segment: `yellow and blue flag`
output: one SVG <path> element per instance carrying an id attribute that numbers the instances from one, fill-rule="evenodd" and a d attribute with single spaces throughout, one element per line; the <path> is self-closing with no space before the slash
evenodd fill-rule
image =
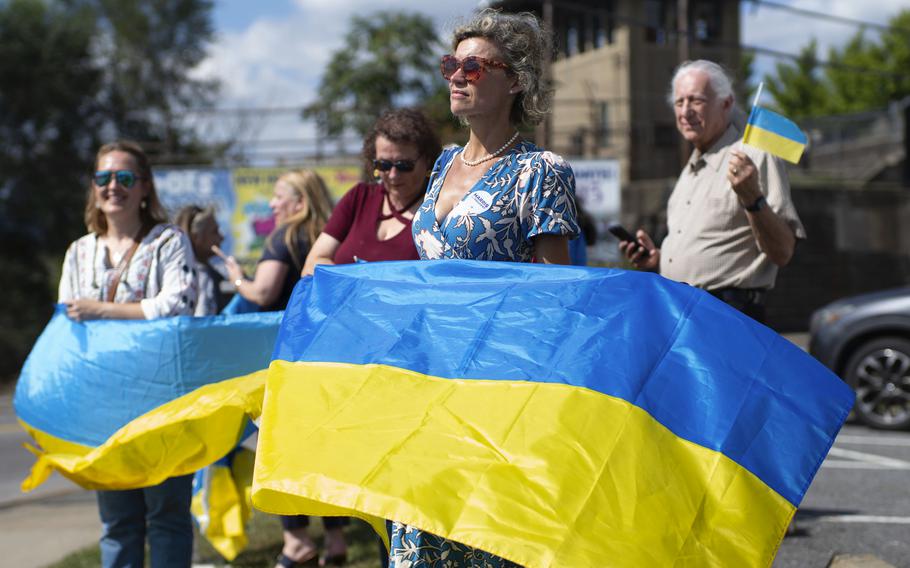
<path id="1" fill-rule="evenodd" d="M 806 134 L 792 121 L 781 115 L 760 106 L 754 105 L 750 114 L 743 136 L 743 143 L 750 145 L 779 157 L 792 163 L 798 163 L 808 141 Z"/>
<path id="2" fill-rule="evenodd" d="M 791 519 L 852 406 L 853 392 L 828 370 L 782 337 L 700 290 L 652 274 L 617 270 L 466 261 L 374 263 L 317 268 L 314 279 L 301 280 L 289 305 L 277 339 L 264 400 L 253 485 L 253 505 L 272 514 L 357 515 L 383 531 L 383 519 L 395 520 L 489 552 L 529 567 L 709 565 L 716 566 L 769 566 Z"/>
<path id="3" fill-rule="evenodd" d="M 251 498 L 250 494 L 254 461 L 254 452 L 242 446 L 232 451 L 225 457 L 197 472 L 194 478 L 191 512 L 200 532 L 222 556 L 232 561 L 247 545 L 246 525 L 251 515 Z"/>
<path id="4" fill-rule="evenodd" d="M 195 318 L 183 317 L 144 321 L 103 321 L 75 322 L 66 317 L 64 308 L 60 305 L 36 343 L 25 364 L 17 384 L 13 404 L 20 422 L 37 443 L 37 461 L 22 487 L 25 492 L 38 486 L 55 470 L 86 489 L 127 489 L 154 485 L 170 477 L 194 472 L 226 456 L 249 431 L 249 418 L 259 417 L 268 364 L 283 312 Z M 203 493 L 194 502 L 194 506 L 206 512 L 208 523 L 203 532 L 223 555 L 233 559 L 245 543 L 241 519 L 248 515 L 246 488 L 228 486 L 228 481 L 242 479 L 240 459 L 226 472 L 216 464 Z"/>

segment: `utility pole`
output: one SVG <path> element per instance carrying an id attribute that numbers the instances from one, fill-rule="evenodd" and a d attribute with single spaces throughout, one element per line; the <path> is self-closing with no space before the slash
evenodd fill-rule
<path id="1" fill-rule="evenodd" d="M 910 189 L 910 96 L 903 98 L 904 128 L 904 156 L 903 183 L 906 189 Z"/>
<path id="2" fill-rule="evenodd" d="M 677 29 L 678 51 L 679 63 L 689 60 L 689 52 L 688 9 L 688 0 L 677 0 Z"/>
<path id="3" fill-rule="evenodd" d="M 677 32 L 678 60 L 680 64 L 689 60 L 690 56 L 689 51 L 689 34 L 688 25 L 689 19 L 688 0 L 677 0 Z M 691 151 L 688 144 L 684 139 L 680 137 L 679 156 L 681 168 L 685 168 Z"/>
<path id="4" fill-rule="evenodd" d="M 538 146 L 544 148 L 549 148 L 550 144 L 551 117 L 551 113 L 547 113 L 541 123 L 536 126 L 535 133 L 535 138 Z M 553 24 L 553 5 L 552 0 L 544 0 L 542 3 L 542 18 L 543 22 L 550 31 L 554 33 Z M 547 54 L 543 62 L 542 79 L 552 88 L 551 54 Z M 558 47 L 554 51 L 558 54 Z M 554 37 L 559 37 L 555 33 Z"/>

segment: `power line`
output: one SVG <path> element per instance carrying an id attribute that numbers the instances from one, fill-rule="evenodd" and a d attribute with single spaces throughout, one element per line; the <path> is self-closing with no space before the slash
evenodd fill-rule
<path id="1" fill-rule="evenodd" d="M 881 31 L 895 31 L 910 34 L 910 29 L 906 28 L 856 19 L 797 7 L 769 0 L 744 0 L 755 5 L 793 13 L 812 19 L 829 21 L 853 26 L 877 29 Z"/>
<path id="2" fill-rule="evenodd" d="M 661 32 L 667 37 L 668 44 L 680 35 L 679 29 L 656 25 L 646 21 L 619 13 L 609 9 L 595 8 L 569 1 L 560 3 L 562 7 L 589 15 L 605 15 L 609 21 L 623 23 L 630 26 Z M 780 59 L 799 60 L 802 55 L 767 48 L 723 41 L 715 39 L 699 37 L 696 31 L 689 31 L 685 34 L 688 39 L 702 43 L 707 47 L 716 47 L 732 49 L 739 49 Z M 816 57 L 814 62 L 817 67 L 829 67 L 858 73 L 898 79 L 910 78 L 910 73 L 901 73 L 861 66 L 848 65 L 821 59 Z M 768 0 L 745 0 L 764 4 Z M 788 7 L 772 2 L 768 6 L 781 7 Z M 896 28 L 885 26 L 885 28 L 906 31 L 902 28 Z"/>
<path id="3" fill-rule="evenodd" d="M 910 78 L 910 73 L 901 73 L 866 67 L 850 65 L 827 60 L 823 60 L 816 57 L 814 61 L 815 66 L 839 69 L 856 73 L 898 79 Z M 780 59 L 789 59 L 795 61 L 802 59 L 802 54 L 794 54 L 780 51 L 768 48 L 739 44 L 738 47 L 743 50 L 759 54 L 771 56 Z M 713 45 L 724 45 L 724 42 L 712 42 Z"/>

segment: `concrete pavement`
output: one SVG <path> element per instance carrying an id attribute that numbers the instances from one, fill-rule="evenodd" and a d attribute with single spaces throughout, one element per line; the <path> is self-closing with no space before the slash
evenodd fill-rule
<path id="1" fill-rule="evenodd" d="M 74 489 L 31 499 L 24 499 L 10 506 L 0 506 L 0 549 L 2 553 L 0 565 L 21 568 L 41 568 L 59 561 L 74 552 L 96 543 L 100 533 L 100 525 L 94 493 L 78 489 Z"/>
<path id="2" fill-rule="evenodd" d="M 0 497 L 0 565 L 21 568 L 39 568 L 55 563 L 72 553 L 96 542 L 101 533 L 94 493 L 83 490 L 55 472 L 45 484 L 27 495 L 18 490 L 34 459 L 21 445 L 31 439 L 18 424 L 12 411 L 11 390 L 8 386 L 0 395 Z"/>

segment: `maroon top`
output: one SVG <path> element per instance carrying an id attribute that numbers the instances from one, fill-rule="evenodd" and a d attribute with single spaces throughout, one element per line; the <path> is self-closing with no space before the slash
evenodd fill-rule
<path id="1" fill-rule="evenodd" d="M 419 258 L 411 233 L 411 220 L 398 216 L 399 221 L 405 223 L 404 229 L 391 238 L 385 241 L 377 239 L 377 230 L 382 214 L 384 191 L 380 184 L 359 183 L 347 192 L 336 205 L 323 231 L 341 242 L 334 255 L 333 262 L 337 264 L 354 263 L 354 256 L 363 261 L 397 260 L 418 260 Z"/>

